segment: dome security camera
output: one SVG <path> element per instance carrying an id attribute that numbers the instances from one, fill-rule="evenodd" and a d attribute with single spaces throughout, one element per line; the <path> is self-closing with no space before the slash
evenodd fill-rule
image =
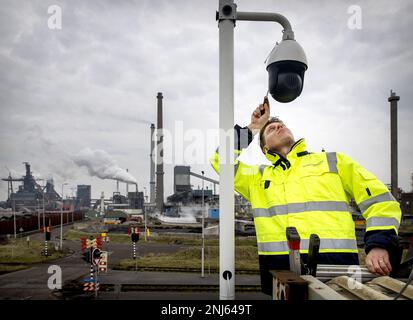
<path id="1" fill-rule="evenodd" d="M 267 69 L 269 77 L 268 90 L 274 99 L 279 102 L 286 103 L 295 100 L 302 92 L 304 81 L 304 74 L 307 69 L 307 60 L 303 48 L 294 40 L 289 39 L 285 40 L 282 40 L 281 43 L 277 44 L 271 52 L 267 60 Z"/>

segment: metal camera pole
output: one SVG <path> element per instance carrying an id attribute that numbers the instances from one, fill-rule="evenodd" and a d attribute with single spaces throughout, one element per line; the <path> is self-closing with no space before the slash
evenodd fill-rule
<path id="1" fill-rule="evenodd" d="M 204 216 L 205 216 L 204 211 L 204 179 L 202 179 L 202 203 L 201 207 L 202 217 L 201 221 L 202 225 L 202 241 L 201 260 L 201 276 L 203 279 L 204 275 L 204 270 L 205 244 L 205 238 L 204 223 L 205 225 Z M 202 176 L 204 176 L 204 171 L 200 171 L 202 172 Z"/>
<path id="2" fill-rule="evenodd" d="M 237 12 L 236 5 L 233 0 L 219 0 L 219 10 L 216 16 L 218 21 L 219 33 L 219 125 L 220 133 L 219 144 L 220 162 L 219 166 L 220 196 L 219 241 L 220 245 L 219 262 L 220 300 L 235 300 L 235 246 L 234 223 L 234 139 L 233 135 L 234 115 L 234 29 L 236 20 L 263 21 L 271 21 L 280 23 L 283 27 L 283 39 L 294 39 L 294 35 L 290 23 L 283 15 L 272 13 Z"/>
<path id="3" fill-rule="evenodd" d="M 235 299 L 235 281 L 234 277 L 235 261 L 234 210 L 234 182 L 233 175 L 234 171 L 233 158 L 234 160 L 233 152 L 234 140 L 233 135 L 234 111 L 234 31 L 236 12 L 236 7 L 232 0 L 220 0 L 219 3 L 219 42 L 219 125 L 220 133 L 219 140 L 220 162 L 219 167 L 220 173 L 219 177 L 220 187 L 220 217 L 219 222 L 220 226 L 219 239 L 220 246 L 219 259 L 220 299 L 231 300 Z"/>

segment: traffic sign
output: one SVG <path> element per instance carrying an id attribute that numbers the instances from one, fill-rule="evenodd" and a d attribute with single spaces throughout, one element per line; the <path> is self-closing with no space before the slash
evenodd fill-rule
<path id="1" fill-rule="evenodd" d="M 82 237 L 80 238 L 81 242 L 81 246 L 82 250 L 84 250 L 90 248 L 97 248 L 101 249 L 102 247 L 102 238 L 100 237 L 95 238 L 97 239 L 87 239 Z"/>
<path id="2" fill-rule="evenodd" d="M 92 257 L 92 262 L 94 266 L 95 264 L 95 266 L 99 264 L 99 261 L 101 257 L 101 250 L 97 248 L 95 248 L 94 250 L 93 248 Z"/>
<path id="3" fill-rule="evenodd" d="M 99 271 L 103 271 L 107 272 L 108 254 L 108 252 L 106 251 L 101 251 L 101 257 L 98 264 L 98 269 Z"/>
<path id="4" fill-rule="evenodd" d="M 96 291 L 94 290 L 98 291 L 99 289 L 99 283 L 89 282 L 88 283 L 84 283 L 83 286 L 84 286 L 83 290 L 86 291 Z"/>
<path id="5" fill-rule="evenodd" d="M 139 233 L 132 233 L 131 238 L 132 242 L 138 242 L 139 240 Z"/>
<path id="6" fill-rule="evenodd" d="M 95 248 L 96 246 L 96 239 L 87 239 L 86 244 L 87 244 L 87 248 Z"/>
<path id="7" fill-rule="evenodd" d="M 80 239 L 81 241 L 81 248 L 83 251 L 87 249 L 87 243 L 86 238 L 81 237 Z"/>
<path id="8" fill-rule="evenodd" d="M 97 237 L 96 240 L 96 248 L 97 248 L 101 249 L 102 247 L 102 239 L 101 237 Z"/>
<path id="9" fill-rule="evenodd" d="M 130 235 L 134 233 L 140 233 L 139 227 L 131 226 L 133 227 L 129 227 L 128 231 L 128 235 Z"/>

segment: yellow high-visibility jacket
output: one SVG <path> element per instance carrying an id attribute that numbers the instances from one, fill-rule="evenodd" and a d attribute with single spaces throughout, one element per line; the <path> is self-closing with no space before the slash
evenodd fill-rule
<path id="1" fill-rule="evenodd" d="M 272 165 L 248 165 L 236 159 L 234 183 L 235 190 L 251 203 L 253 211 L 259 255 L 288 255 L 286 227 L 295 226 L 301 238 L 300 253 L 308 253 L 309 236 L 314 233 L 320 237 L 320 253 L 358 253 L 354 225 L 349 205 L 350 198 L 354 198 L 366 221 L 366 231 L 383 230 L 393 230 L 397 236 L 401 215 L 399 203 L 393 197 L 386 186 L 372 174 L 346 155 L 336 152 L 321 152 L 313 153 L 307 152 L 304 138 L 295 143 L 285 158 L 276 153 L 267 153 L 266 157 L 271 161 Z M 214 169 L 219 173 L 219 155 L 217 150 L 210 160 Z M 243 146 L 236 140 L 236 155 L 240 154 L 242 148 L 247 146 L 249 142 Z"/>

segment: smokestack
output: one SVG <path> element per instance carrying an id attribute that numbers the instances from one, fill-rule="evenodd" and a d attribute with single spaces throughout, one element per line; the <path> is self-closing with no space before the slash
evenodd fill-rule
<path id="1" fill-rule="evenodd" d="M 157 158 L 156 181 L 156 208 L 161 214 L 163 211 L 164 202 L 163 177 L 164 174 L 163 169 L 163 136 L 162 132 L 163 126 L 162 103 L 163 96 L 161 92 L 158 92 L 157 97 L 157 138 L 158 136 L 157 143 Z"/>
<path id="2" fill-rule="evenodd" d="M 104 216 L 104 192 L 102 192 L 101 195 L 100 210 L 100 216 Z"/>
<path id="3" fill-rule="evenodd" d="M 391 90 L 388 100 L 390 103 L 390 115 L 391 129 L 390 127 L 391 133 L 391 191 L 394 197 L 398 200 L 398 151 L 397 130 L 398 132 L 397 123 L 397 103 L 400 99 L 400 97 L 395 95 L 397 94 Z"/>
<path id="4" fill-rule="evenodd" d="M 119 194 L 119 180 L 116 180 L 116 190 Z"/>
<path id="5" fill-rule="evenodd" d="M 153 154 L 155 146 L 155 139 L 154 135 L 155 129 L 155 125 L 152 123 L 150 127 L 151 131 L 151 135 L 150 152 L 150 203 L 155 203 L 155 171 L 154 154 Z"/>
<path id="6" fill-rule="evenodd" d="M 128 197 L 129 190 L 128 185 L 129 185 L 127 181 L 126 184 L 126 196 Z M 128 169 L 125 170 L 128 172 Z"/>

